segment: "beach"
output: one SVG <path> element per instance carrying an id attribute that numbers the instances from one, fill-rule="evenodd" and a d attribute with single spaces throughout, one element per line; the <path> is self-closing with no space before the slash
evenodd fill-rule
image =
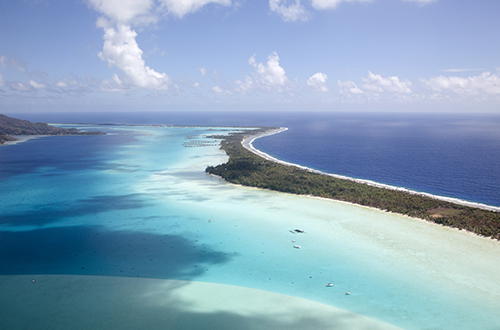
<path id="1" fill-rule="evenodd" d="M 311 172 L 329 176 L 340 179 L 347 180 L 380 188 L 387 189 L 396 190 L 437 199 L 461 205 L 484 209 L 491 211 L 500 212 L 500 207 L 467 201 L 455 198 L 436 195 L 424 192 L 420 192 L 400 187 L 393 186 L 368 180 L 352 178 L 347 176 L 329 173 L 313 169 L 307 167 L 277 159 L 268 154 L 257 149 L 253 146 L 253 142 L 257 139 L 286 131 L 289 128 L 280 128 L 259 135 L 248 137 L 242 140 L 242 144 L 246 149 L 263 158 L 284 165 L 297 167 Z"/>

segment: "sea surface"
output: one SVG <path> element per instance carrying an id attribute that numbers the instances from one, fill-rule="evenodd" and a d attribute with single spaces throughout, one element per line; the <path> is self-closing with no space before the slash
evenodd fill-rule
<path id="1" fill-rule="evenodd" d="M 0 147 L 0 328 L 19 329 L 38 327 L 55 329 L 99 327 L 112 319 L 117 329 L 140 327 L 161 328 L 167 314 L 180 320 L 172 329 L 203 328 L 204 321 L 227 320 L 226 326 L 212 325 L 221 328 L 258 329 L 264 327 L 263 320 L 274 321 L 272 328 L 290 328 L 297 324 L 314 325 L 319 318 L 294 312 L 295 317 L 270 307 L 297 298 L 345 311 L 342 327 L 333 317 L 315 328 L 369 329 L 385 327 L 376 322 L 405 329 L 498 329 L 500 292 L 500 246 L 498 242 L 419 220 L 344 203 L 236 186 L 204 173 L 205 166 L 224 163 L 228 158 L 219 149 L 213 134 L 228 134 L 234 129 L 220 126 L 272 125 L 289 127 L 287 132 L 256 140 L 255 146 L 281 159 L 328 171 L 321 163 L 333 165 L 336 158 L 347 169 L 349 160 L 354 164 L 354 150 L 341 162 L 341 153 L 323 162 L 321 155 L 330 154 L 336 141 L 347 143 L 365 158 L 363 150 L 380 147 L 371 154 L 381 161 L 384 151 L 394 158 L 394 148 L 406 149 L 393 140 L 423 141 L 416 151 L 431 148 L 427 139 L 434 135 L 436 145 L 459 138 L 458 125 L 467 137 L 460 141 L 483 141 L 485 145 L 471 149 L 491 148 L 485 154 L 498 155 L 498 117 L 465 117 L 436 117 L 341 114 L 175 114 L 26 114 L 17 118 L 58 123 L 108 123 L 113 125 L 77 125 L 79 129 L 104 131 L 109 135 L 89 136 L 51 136 Z M 485 196 L 452 188 L 451 196 L 497 205 L 498 197 L 490 191 L 498 186 L 498 172 L 481 157 L 483 181 L 488 183 Z M 230 305 L 232 309 L 212 311 L 196 309 L 202 292 L 218 299 L 215 306 Z M 321 142 L 323 149 L 314 153 L 318 159 L 297 156 L 288 140 L 294 141 L 305 153 Z M 388 183 L 412 188 L 405 178 L 387 174 Z M 263 305 L 264 312 L 243 307 L 244 296 L 252 296 L 252 307 Z M 420 182 L 415 189 L 436 193 L 441 189 Z M 89 327 L 70 325 L 73 318 L 78 316 Z M 142 124 L 196 125 L 181 127 L 143 126 Z M 362 138 L 355 145 L 354 131 L 359 131 Z M 364 178 L 364 173 L 337 173 Z M 301 134 L 310 144 L 297 142 Z M 272 293 L 289 296 L 278 300 Z M 448 150 L 443 150 L 438 156 L 445 158 Z M 371 140 L 390 143 L 385 147 Z M 295 233 L 297 227 L 307 233 Z M 370 175 L 371 180 L 384 181 Z"/>
<path id="2" fill-rule="evenodd" d="M 23 119 L 36 121 L 147 124 L 251 126 L 255 125 L 288 127 L 286 132 L 256 140 L 253 145 L 258 149 L 276 158 L 326 172 L 395 186 L 446 197 L 450 197 L 500 207 L 500 119 L 500 114 L 402 113 L 316 113 L 312 112 L 294 113 L 224 113 L 183 113 L 177 112 L 137 114 L 128 113 L 34 114 L 22 114 Z"/>

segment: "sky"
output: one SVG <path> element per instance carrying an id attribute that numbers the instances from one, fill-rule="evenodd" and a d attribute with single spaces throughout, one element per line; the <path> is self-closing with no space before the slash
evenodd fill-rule
<path id="1" fill-rule="evenodd" d="M 0 4 L 0 113 L 79 111 L 328 111 L 500 112 L 500 1 L 495 0 L 34 0 L 2 0 Z"/>

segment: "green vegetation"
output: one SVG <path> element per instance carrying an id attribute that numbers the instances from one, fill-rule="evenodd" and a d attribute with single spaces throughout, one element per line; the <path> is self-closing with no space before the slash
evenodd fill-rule
<path id="1" fill-rule="evenodd" d="M 352 181 L 319 174 L 296 167 L 279 164 L 265 159 L 256 155 L 243 147 L 241 141 L 246 137 L 259 134 L 273 128 L 260 128 L 253 131 L 232 134 L 228 136 L 214 136 L 222 140 L 221 147 L 229 157 L 228 162 L 217 166 L 208 166 L 205 172 L 219 176 L 232 183 L 289 193 L 314 196 L 344 201 L 423 219 L 447 226 L 467 230 L 474 233 L 500 240 L 500 213 L 456 204 L 424 196 L 401 191 L 376 187 Z"/>
<path id="2" fill-rule="evenodd" d="M 86 132 L 80 131 L 75 128 L 67 129 L 51 126 L 45 123 L 33 123 L 25 120 L 21 120 L 13 118 L 0 114 L 0 145 L 7 141 L 15 141 L 16 139 L 10 135 L 95 135 L 106 134 L 101 132 Z"/>

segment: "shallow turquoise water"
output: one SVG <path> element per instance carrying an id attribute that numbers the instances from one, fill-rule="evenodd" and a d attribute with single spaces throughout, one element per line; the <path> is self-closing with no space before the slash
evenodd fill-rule
<path id="1" fill-rule="evenodd" d="M 49 137 L 31 140 L 20 144 L 0 147 L 0 275 L 48 274 L 95 275 L 188 280 L 228 284 L 292 295 L 335 306 L 408 329 L 496 329 L 499 323 L 500 287 L 496 277 L 500 269 L 500 245 L 496 242 L 412 219 L 347 204 L 235 186 L 203 173 L 206 166 L 224 162 L 227 158 L 216 146 L 184 147 L 186 142 L 209 139 L 207 135 L 229 132 L 223 129 L 155 127 L 84 126 L 85 129 L 106 130 L 114 135 L 83 137 Z M 307 234 L 294 234 L 289 231 L 296 228 L 306 229 Z M 334 287 L 324 286 L 331 281 Z"/>

